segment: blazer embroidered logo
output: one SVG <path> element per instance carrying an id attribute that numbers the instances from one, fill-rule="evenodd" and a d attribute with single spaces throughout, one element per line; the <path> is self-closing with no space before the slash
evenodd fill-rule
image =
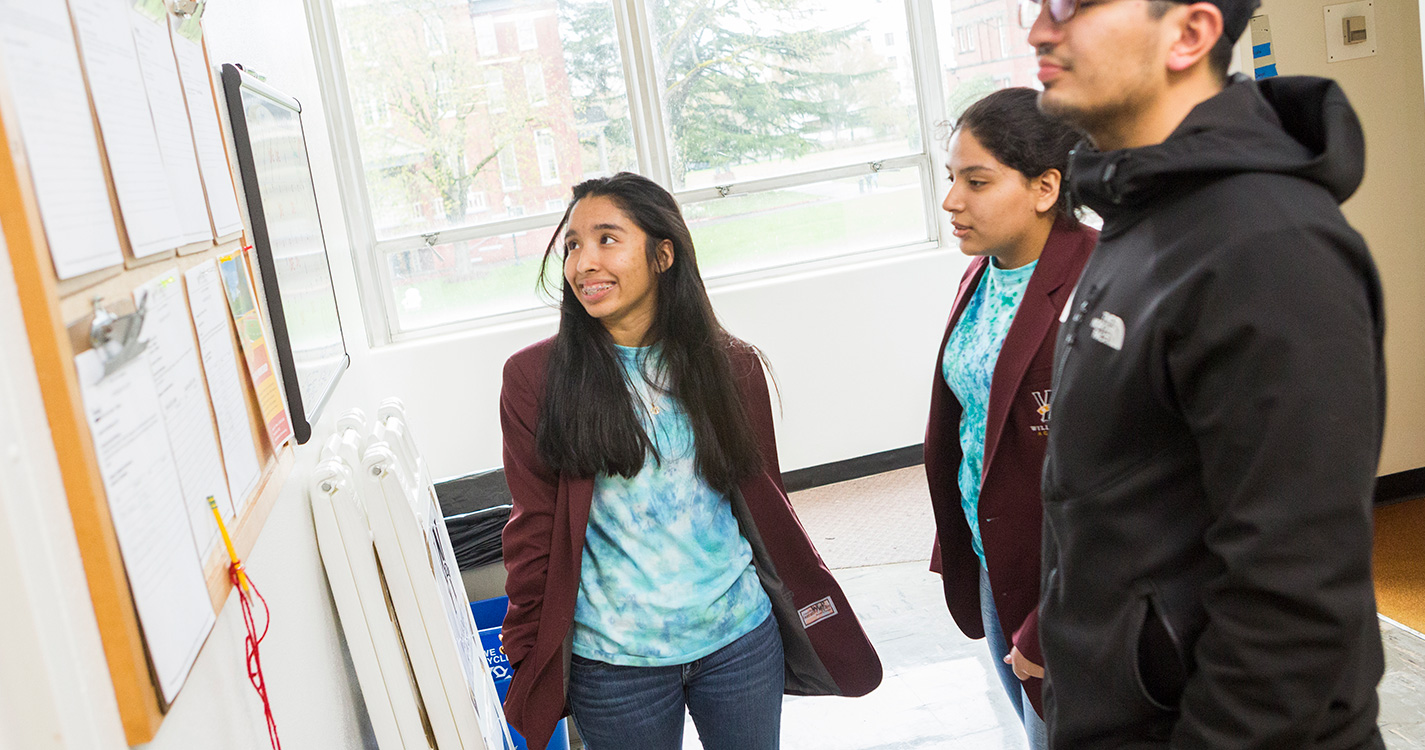
<path id="1" fill-rule="evenodd" d="M 804 629 L 820 621 L 838 614 L 835 604 L 830 597 L 825 597 L 798 610 Z"/>
<path id="2" fill-rule="evenodd" d="M 1031 432 L 1046 437 L 1049 429 L 1048 424 L 1050 420 L 1051 412 L 1051 398 L 1052 390 L 1047 389 L 1040 391 L 1030 391 L 1037 405 L 1036 411 L 1040 416 L 1042 424 L 1030 426 Z"/>
<path id="3" fill-rule="evenodd" d="M 1041 418 L 1041 422 L 1046 423 L 1050 421 L 1051 405 L 1051 389 L 1031 392 L 1038 406 L 1036 410 Z"/>
<path id="4" fill-rule="evenodd" d="M 1121 350 L 1123 345 L 1126 331 L 1125 324 L 1120 317 L 1106 311 L 1101 313 L 1098 317 L 1091 321 L 1091 338 L 1110 347 L 1115 350 Z"/>

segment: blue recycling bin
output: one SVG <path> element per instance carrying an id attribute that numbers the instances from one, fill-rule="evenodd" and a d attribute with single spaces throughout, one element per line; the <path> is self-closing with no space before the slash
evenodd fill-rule
<path id="1" fill-rule="evenodd" d="M 508 608 L 508 597 L 501 596 L 470 603 L 472 612 L 499 699 L 503 703 L 507 694 L 512 674 L 508 659 L 501 649 L 500 633 L 502 624 Z M 568 750 L 569 744 L 566 720 L 560 720 L 545 750 Z M 529 750 L 527 743 L 512 727 L 510 733 L 517 750 Z"/>

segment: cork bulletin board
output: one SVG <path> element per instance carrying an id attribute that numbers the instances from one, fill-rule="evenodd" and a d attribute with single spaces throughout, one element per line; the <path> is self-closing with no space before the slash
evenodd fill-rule
<path id="1" fill-rule="evenodd" d="M 92 0 L 53 4 L 0 0 L 0 220 L 20 295 L 21 306 L 101 638 L 129 744 L 151 740 L 188 672 L 161 675 L 152 638 L 163 629 L 156 615 L 139 616 L 146 592 L 130 545 L 123 542 L 124 514 L 115 515 L 113 467 L 104 465 L 104 447 L 96 440 L 94 403 L 86 404 L 85 362 L 98 361 L 91 332 L 96 316 L 115 316 L 114 330 L 122 330 L 124 317 L 155 298 L 143 293 L 164 275 L 179 290 L 207 269 L 243 268 L 262 294 L 240 217 L 225 205 L 243 194 L 234 181 L 198 16 L 176 16 L 159 1 L 127 8 L 149 100 L 126 105 L 150 115 L 168 166 L 175 142 L 195 163 L 188 178 L 199 194 L 174 190 L 175 212 L 208 204 L 201 216 L 185 214 L 182 232 L 167 238 L 138 243 L 140 216 L 121 147 L 123 101 L 95 94 L 111 82 L 92 75 L 97 33 L 130 34 L 128 26 L 97 31 Z M 227 523 L 240 557 L 250 552 L 292 466 L 293 448 L 272 428 L 247 365 L 251 362 L 230 316 L 208 318 L 225 324 L 203 333 L 188 313 L 189 296 L 178 293 L 166 297 L 183 315 L 173 314 L 179 342 L 203 354 L 199 388 L 198 431 L 224 447 L 216 476 L 227 476 L 232 515 Z M 64 134 L 73 147 L 61 154 L 45 150 L 44 118 L 54 114 L 37 108 L 36 90 L 60 103 L 59 86 L 39 87 L 58 71 L 72 73 L 69 102 L 90 116 L 80 124 L 94 144 Z M 200 599 L 208 608 L 207 629 L 230 593 L 226 550 L 203 539 L 194 525 L 190 550 Z M 87 212 L 72 215 L 96 222 L 78 243 L 58 198 L 87 192 L 95 201 Z M 55 169 L 55 158 L 75 160 L 90 152 L 98 154 L 88 180 L 77 180 L 78 169 Z M 160 90 L 168 91 L 188 129 L 164 124 Z M 252 455 L 244 482 L 234 482 L 233 454 Z M 211 384 L 229 383 L 226 410 Z M 189 654 L 188 669 L 208 634 L 201 630 Z M 112 248 L 85 257 L 74 248 Z M 143 34 L 151 36 L 150 58 L 144 58 Z M 149 367 L 147 360 L 135 359 L 123 367 Z M 213 362 L 226 362 L 228 371 L 215 373 Z M 192 510 L 175 512 L 188 524 Z M 149 320 L 158 320 L 159 309 L 148 309 Z M 115 358 L 105 344 L 101 356 Z"/>

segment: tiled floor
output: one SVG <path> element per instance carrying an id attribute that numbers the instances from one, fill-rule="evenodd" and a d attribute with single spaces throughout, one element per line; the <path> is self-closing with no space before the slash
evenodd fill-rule
<path id="1" fill-rule="evenodd" d="M 952 623 L 944 605 L 938 577 L 926 571 L 931 526 L 920 466 L 799 493 L 792 497 L 802 521 L 844 589 L 882 659 L 886 676 L 880 688 L 864 698 L 790 697 L 784 705 L 783 750 L 910 750 L 924 748 L 953 748 L 957 750 L 1016 750 L 1024 747 L 1022 730 L 994 675 L 984 643 L 967 640 Z M 1379 689 L 1382 703 L 1380 722 L 1389 750 L 1425 750 L 1425 638 L 1382 622 L 1388 668 Z M 700 749 L 694 726 L 689 721 L 683 746 L 688 750 Z"/>

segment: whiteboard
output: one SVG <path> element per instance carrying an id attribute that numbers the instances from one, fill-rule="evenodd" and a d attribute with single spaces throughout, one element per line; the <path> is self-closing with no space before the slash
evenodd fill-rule
<path id="1" fill-rule="evenodd" d="M 299 444 L 308 441 L 314 423 L 349 362 L 340 321 L 300 117 L 300 103 L 251 76 L 233 64 L 222 65 L 222 76 L 238 162 L 252 228 L 252 237 L 295 438 Z"/>

